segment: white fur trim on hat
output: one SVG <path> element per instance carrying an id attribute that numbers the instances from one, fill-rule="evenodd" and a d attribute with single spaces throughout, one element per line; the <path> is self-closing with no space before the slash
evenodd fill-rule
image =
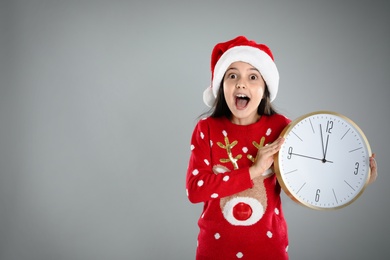
<path id="1" fill-rule="evenodd" d="M 249 46 L 238 46 L 229 49 L 223 54 L 215 65 L 213 78 L 211 87 L 209 87 L 204 91 L 203 96 L 203 100 L 206 105 L 210 107 L 213 106 L 222 80 L 228 67 L 233 63 L 239 61 L 245 62 L 250 64 L 257 69 L 258 69 L 267 85 L 270 95 L 270 101 L 272 102 L 276 97 L 278 91 L 279 79 L 279 75 L 278 70 L 272 58 L 265 52 L 257 48 Z"/>

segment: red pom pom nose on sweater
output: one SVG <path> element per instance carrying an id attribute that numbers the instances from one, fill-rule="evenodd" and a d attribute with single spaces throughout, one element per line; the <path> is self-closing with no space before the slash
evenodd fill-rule
<path id="1" fill-rule="evenodd" d="M 239 202 L 241 203 L 236 204 L 233 209 L 233 216 L 237 219 L 235 220 L 244 221 L 250 218 L 253 212 L 251 206 L 243 202 Z"/>

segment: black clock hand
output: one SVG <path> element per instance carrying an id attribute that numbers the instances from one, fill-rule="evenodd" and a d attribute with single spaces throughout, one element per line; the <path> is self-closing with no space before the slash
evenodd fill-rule
<path id="1" fill-rule="evenodd" d="M 321 139 L 322 147 L 323 157 L 325 160 L 325 152 L 323 138 L 322 130 L 322 126 L 320 123 L 320 129 Z"/>
<path id="2" fill-rule="evenodd" d="M 329 138 L 329 134 L 328 133 L 327 137 L 325 149 L 324 154 L 324 161 L 326 161 L 326 157 L 328 145 Z"/>
<path id="3" fill-rule="evenodd" d="M 304 155 L 295 153 L 291 153 L 289 154 L 294 155 L 306 158 L 317 160 L 321 161 L 325 163 L 326 162 L 333 163 L 333 161 L 329 161 L 327 160 L 314 157 Z"/>

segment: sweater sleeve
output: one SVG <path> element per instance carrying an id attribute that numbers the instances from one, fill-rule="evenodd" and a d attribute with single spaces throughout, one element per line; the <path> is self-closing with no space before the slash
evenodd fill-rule
<path id="1" fill-rule="evenodd" d="M 213 170 L 211 149 L 212 143 L 210 139 L 210 129 L 207 120 L 200 120 L 196 126 L 193 132 L 191 140 L 191 154 L 187 171 L 186 182 L 187 196 L 192 203 L 197 203 L 232 195 L 252 187 L 253 183 L 250 178 L 249 167 L 244 168 L 221 173 L 215 173 Z"/>

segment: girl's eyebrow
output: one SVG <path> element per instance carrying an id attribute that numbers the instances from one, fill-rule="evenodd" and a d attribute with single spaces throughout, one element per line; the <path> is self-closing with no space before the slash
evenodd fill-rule
<path id="1" fill-rule="evenodd" d="M 231 67 L 227 69 L 226 72 L 230 70 L 238 70 L 238 69 L 234 67 Z"/>
<path id="2" fill-rule="evenodd" d="M 251 67 L 253 68 L 249 68 L 248 70 L 252 70 L 256 71 L 260 73 L 260 72 L 257 68 Z"/>
<path id="3" fill-rule="evenodd" d="M 228 72 L 230 70 L 239 70 L 235 67 L 231 67 L 227 69 L 226 72 Z M 256 68 L 252 67 L 254 68 L 248 68 L 248 70 L 252 70 L 256 71 L 260 73 L 260 71 Z"/>

